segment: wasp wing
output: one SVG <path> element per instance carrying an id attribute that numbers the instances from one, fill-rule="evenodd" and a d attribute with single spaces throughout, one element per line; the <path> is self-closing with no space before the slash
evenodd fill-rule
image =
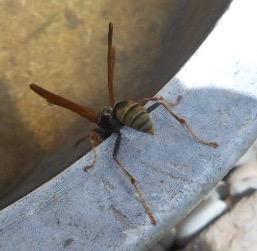
<path id="1" fill-rule="evenodd" d="M 92 122 L 97 124 L 97 114 L 92 110 L 86 107 L 84 107 L 73 102 L 60 96 L 53 93 L 35 84 L 30 84 L 30 88 L 36 93 L 40 96 L 47 100 L 50 103 L 59 106 L 63 107 L 78 114 Z"/>

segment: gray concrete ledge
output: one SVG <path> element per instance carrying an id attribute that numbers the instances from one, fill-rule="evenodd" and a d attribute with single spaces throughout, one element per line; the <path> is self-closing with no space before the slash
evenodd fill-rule
<path id="1" fill-rule="evenodd" d="M 224 177 L 231 167 L 247 149 L 257 136 L 257 60 L 256 37 L 249 37 L 255 29 L 248 27 L 257 23 L 257 17 L 253 12 L 254 1 L 235 0 L 217 27 L 203 45 L 187 64 L 177 75 L 159 94 L 173 101 L 177 95 L 183 95 L 183 102 L 175 108 L 201 136 L 220 144 L 219 148 L 213 149 L 195 142 L 185 129 L 161 106 L 152 112 L 153 119 L 156 126 L 156 136 L 151 136 L 140 133 L 128 128 L 122 128 L 123 135 L 119 158 L 136 178 L 159 221 L 158 226 L 153 226 L 138 199 L 134 189 L 112 159 L 112 151 L 116 135 L 112 136 L 97 148 L 98 160 L 96 167 L 86 174 L 83 167 L 91 163 L 93 155 L 89 153 L 63 172 L 25 197 L 0 212 L 0 250 L 143 250 L 150 246 L 164 234 L 166 230 L 177 224 L 213 187 L 218 181 Z M 249 15 L 242 19 L 239 13 L 246 11 Z"/>

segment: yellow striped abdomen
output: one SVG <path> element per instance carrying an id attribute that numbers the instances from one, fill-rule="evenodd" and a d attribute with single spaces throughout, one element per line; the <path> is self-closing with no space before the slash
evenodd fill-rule
<path id="1" fill-rule="evenodd" d="M 146 109 L 138 103 L 132 100 L 125 100 L 127 101 L 122 101 L 116 102 L 113 109 L 114 115 L 115 116 L 117 120 L 123 124 L 141 132 L 148 133 L 153 135 L 154 133 L 154 129 L 152 121 L 150 116 Z"/>

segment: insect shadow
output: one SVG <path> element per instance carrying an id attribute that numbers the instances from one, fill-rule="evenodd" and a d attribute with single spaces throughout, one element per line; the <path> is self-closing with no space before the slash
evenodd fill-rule
<path id="1" fill-rule="evenodd" d="M 109 106 L 106 106 L 97 113 L 89 108 L 85 107 L 53 93 L 33 83 L 29 85 L 32 90 L 52 104 L 63 107 L 80 115 L 93 123 L 97 124 L 99 128 L 92 129 L 90 133 L 77 141 L 76 146 L 85 140 L 90 139 L 92 144 L 94 155 L 94 159 L 91 165 L 84 168 L 85 171 L 95 166 L 97 159 L 95 148 L 101 141 L 107 138 L 113 133 L 117 134 L 117 137 L 113 151 L 113 157 L 115 161 L 121 169 L 135 189 L 144 208 L 150 219 L 152 224 L 156 225 L 158 221 L 146 200 L 143 193 L 138 185 L 136 178 L 131 174 L 117 157 L 121 140 L 121 128 L 125 125 L 144 133 L 154 135 L 155 130 L 149 113 L 160 105 L 163 105 L 176 120 L 182 125 L 187 128 L 194 139 L 200 143 L 214 148 L 218 147 L 218 143 L 208 141 L 199 137 L 187 123 L 185 119 L 176 114 L 172 109 L 176 105 L 180 102 L 182 97 L 178 96 L 176 102 L 170 102 L 162 97 L 144 98 L 140 101 L 156 101 L 152 105 L 147 108 L 145 108 L 136 101 L 130 100 L 119 101 L 115 102 L 113 82 L 114 75 L 115 55 L 115 49 L 112 44 L 113 32 L 113 24 L 109 22 L 108 39 L 108 54 L 107 58 L 108 70 L 108 80 L 109 102 Z"/>

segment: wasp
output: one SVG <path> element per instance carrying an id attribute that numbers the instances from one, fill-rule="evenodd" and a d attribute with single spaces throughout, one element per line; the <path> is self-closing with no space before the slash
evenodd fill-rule
<path id="1" fill-rule="evenodd" d="M 179 103 L 182 97 L 180 96 L 173 103 L 161 97 L 143 98 L 142 101 L 156 101 L 147 108 L 146 108 L 136 101 L 130 100 L 119 101 L 115 102 L 114 88 L 113 84 L 115 59 L 115 49 L 112 44 L 113 36 L 113 25 L 110 21 L 109 25 L 108 36 L 108 50 L 107 57 L 108 79 L 109 102 L 109 106 L 106 106 L 97 113 L 89 108 L 85 107 L 53 93 L 33 83 L 29 85 L 33 91 L 45 99 L 50 103 L 67 109 L 85 118 L 91 122 L 97 124 L 99 128 L 92 129 L 91 132 L 79 140 L 76 144 L 77 145 L 84 140 L 90 139 L 91 141 L 94 154 L 94 159 L 92 164 L 84 168 L 84 171 L 87 171 L 95 165 L 97 158 L 95 148 L 101 141 L 107 138 L 114 133 L 117 135 L 113 151 L 113 158 L 135 189 L 139 196 L 140 201 L 150 219 L 152 224 L 156 225 L 158 221 L 150 206 L 148 204 L 143 193 L 138 185 L 136 178 L 132 175 L 118 158 L 117 159 L 122 136 L 121 129 L 124 125 L 147 134 L 154 135 L 155 131 L 153 123 L 149 113 L 160 105 L 163 105 L 176 120 L 181 124 L 186 127 L 194 139 L 200 143 L 216 148 L 218 145 L 217 143 L 208 141 L 199 137 L 187 123 L 186 120 L 175 113 L 171 108 Z"/>

